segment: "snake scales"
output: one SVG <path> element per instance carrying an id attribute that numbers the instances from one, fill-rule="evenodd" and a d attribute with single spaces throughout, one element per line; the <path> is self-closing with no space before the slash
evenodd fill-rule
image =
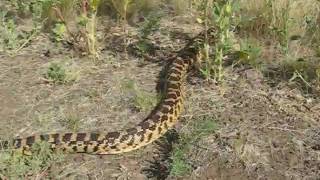
<path id="1" fill-rule="evenodd" d="M 189 43 L 177 53 L 173 60 L 167 75 L 166 89 L 166 93 L 164 97 L 152 114 L 132 128 L 121 131 L 118 131 L 106 133 L 95 133 L 91 132 L 75 133 L 58 133 L 34 135 L 24 138 L 18 138 L 13 140 L 11 145 L 7 140 L 4 144 L 6 149 L 10 144 L 14 149 L 22 151 L 25 154 L 29 154 L 31 146 L 35 143 L 41 141 L 45 141 L 49 143 L 53 149 L 60 149 L 67 152 L 99 154 L 117 154 L 134 150 L 146 145 L 156 140 L 168 131 L 172 127 L 175 125 L 183 108 L 183 97 L 182 84 L 186 74 L 198 58 L 198 55 L 208 37 L 210 37 L 209 42 L 214 42 L 214 28 L 211 28 L 206 31 L 204 31 L 189 41 Z"/>

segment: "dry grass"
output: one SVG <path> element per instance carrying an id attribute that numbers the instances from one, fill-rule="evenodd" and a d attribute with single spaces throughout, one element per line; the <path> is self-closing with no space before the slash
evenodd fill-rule
<path id="1" fill-rule="evenodd" d="M 240 24 L 243 28 L 243 32 L 251 32 L 256 35 L 261 37 L 267 34 L 273 34 L 273 36 L 278 36 L 284 29 L 287 25 L 288 31 L 288 37 L 296 35 L 303 36 L 308 35 L 308 25 L 306 22 L 307 20 L 316 21 L 319 17 L 320 3 L 316 0 L 299 0 L 295 1 L 289 0 L 281 0 L 277 1 L 273 0 L 263 0 L 259 1 L 251 0 L 240 0 L 238 4 L 239 4 L 241 10 L 240 13 L 243 19 Z M 284 17 L 287 12 L 288 17 Z"/>

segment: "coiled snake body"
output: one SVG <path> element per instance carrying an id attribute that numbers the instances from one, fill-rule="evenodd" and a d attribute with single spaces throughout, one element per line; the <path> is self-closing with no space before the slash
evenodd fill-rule
<path id="1" fill-rule="evenodd" d="M 153 142 L 167 132 L 169 128 L 174 127 L 183 108 L 183 98 L 182 83 L 187 72 L 197 59 L 197 56 L 208 35 L 213 40 L 214 28 L 208 30 L 201 33 L 190 41 L 184 48 L 180 50 L 172 62 L 171 67 L 167 73 L 166 93 L 163 99 L 153 113 L 135 127 L 121 131 L 118 131 L 106 133 L 95 133 L 91 132 L 87 133 L 59 133 L 35 135 L 24 138 L 18 138 L 13 141 L 13 148 L 17 150 L 21 150 L 24 154 L 28 154 L 31 146 L 36 142 L 45 141 L 49 143 L 53 149 L 60 149 L 66 152 L 100 154 L 117 154 L 134 150 Z M 6 146 L 7 146 L 11 143 L 5 142 Z"/>

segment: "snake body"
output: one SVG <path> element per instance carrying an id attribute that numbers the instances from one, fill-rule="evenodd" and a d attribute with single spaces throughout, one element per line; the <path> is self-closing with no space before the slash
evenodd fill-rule
<path id="1" fill-rule="evenodd" d="M 132 151 L 144 146 L 156 140 L 164 134 L 176 124 L 183 108 L 183 101 L 184 97 L 182 89 L 182 84 L 188 71 L 197 59 L 197 55 L 202 47 L 208 35 L 212 35 L 215 31 L 212 27 L 210 30 L 204 31 L 189 41 L 186 46 L 179 51 L 173 60 L 167 74 L 166 91 L 164 97 L 153 113 L 144 120 L 137 124 L 134 128 L 130 128 L 125 130 L 106 133 L 85 132 L 81 133 L 57 133 L 34 135 L 23 138 L 18 138 L 13 140 L 13 149 L 20 150 L 25 154 L 30 153 L 30 149 L 33 144 L 40 141 L 47 141 L 53 149 L 60 149 L 65 152 L 78 153 L 103 154 L 117 154 Z M 8 141 L 6 144 L 9 145 Z"/>

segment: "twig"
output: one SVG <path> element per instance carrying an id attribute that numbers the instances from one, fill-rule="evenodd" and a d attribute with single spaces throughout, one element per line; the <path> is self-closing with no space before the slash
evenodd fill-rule
<path id="1" fill-rule="evenodd" d="M 274 127 L 268 127 L 268 129 L 277 130 L 284 131 L 295 132 L 301 134 L 305 134 L 303 132 L 296 130 L 286 128 Z"/>
<path id="2" fill-rule="evenodd" d="M 25 47 L 31 40 L 32 39 L 33 39 L 35 35 L 39 32 L 36 27 L 36 31 L 33 32 L 29 38 L 25 40 L 25 41 L 20 47 L 15 50 L 13 50 L 13 53 L 8 54 L 11 56 L 18 53 L 21 49 Z M 42 26 L 47 19 L 46 17 L 41 23 Z M 40 27 L 39 29 L 41 29 Z"/>

